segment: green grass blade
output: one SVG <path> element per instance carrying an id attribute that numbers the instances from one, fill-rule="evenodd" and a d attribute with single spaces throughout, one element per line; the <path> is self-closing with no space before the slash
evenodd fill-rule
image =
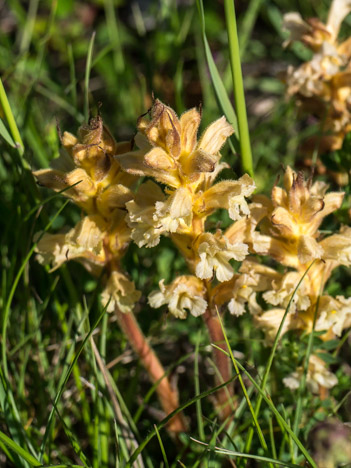
<path id="1" fill-rule="evenodd" d="M 24 460 L 28 462 L 31 466 L 41 466 L 41 463 L 34 457 L 32 455 L 17 444 L 5 434 L 1 431 L 0 432 L 0 441 L 4 443 L 11 451 L 15 453 Z"/>
<path id="2" fill-rule="evenodd" d="M 313 468 L 318 468 L 317 466 L 301 442 L 296 436 L 290 427 L 276 408 L 272 401 L 272 399 L 263 392 L 261 388 L 256 382 L 249 372 L 235 359 L 233 353 L 228 353 L 221 348 L 218 348 L 224 353 L 232 357 L 232 360 L 236 362 L 237 367 L 245 374 L 261 396 L 273 413 L 286 432 L 289 434 L 304 456 Z"/>
<path id="3" fill-rule="evenodd" d="M 197 399 L 201 399 L 206 397 L 210 395 L 223 388 L 234 380 L 238 376 L 233 376 L 231 379 L 209 390 L 203 392 L 190 400 L 181 406 L 171 413 L 158 424 L 157 425 L 157 429 L 158 431 L 164 427 L 172 417 L 185 409 L 195 403 L 196 403 Z M 134 451 L 127 463 L 125 468 L 132 468 L 134 462 L 148 444 L 154 437 L 156 433 L 155 429 L 148 434 L 148 435 L 140 444 L 138 448 Z"/>
<path id="4" fill-rule="evenodd" d="M 165 465 L 166 468 L 169 468 L 169 465 L 166 453 L 164 447 L 163 443 L 156 425 L 154 425 L 154 429 L 156 433 L 157 438 L 159 443 L 162 454 L 162 455 Z"/>
<path id="5" fill-rule="evenodd" d="M 243 57 L 251 34 L 261 6 L 263 4 L 263 0 L 251 0 L 248 7 L 245 12 L 245 13 L 239 32 L 240 57 Z"/>
<path id="6" fill-rule="evenodd" d="M 87 342 L 98 325 L 106 311 L 106 306 L 102 312 L 98 317 L 91 327 L 89 331 L 80 345 L 67 371 L 59 390 L 56 395 L 54 400 L 52 409 L 49 416 L 44 435 L 42 444 L 40 450 L 40 460 L 42 460 L 49 435 L 50 435 L 53 418 L 58 403 L 74 367 L 77 362 L 79 357 L 85 346 Z"/>
<path id="7" fill-rule="evenodd" d="M 197 443 L 201 445 L 205 445 L 207 448 L 207 450 L 213 452 L 217 454 L 227 455 L 229 457 L 236 457 L 248 459 L 252 459 L 258 461 L 267 462 L 271 464 L 275 464 L 289 468 L 299 468 L 301 465 L 292 464 L 267 457 L 262 456 L 243 453 L 237 451 L 227 450 L 216 446 L 212 448 L 210 444 L 206 444 L 191 437 L 190 439 Z"/>
<path id="8" fill-rule="evenodd" d="M 16 148 L 16 145 L 14 141 L 9 133 L 2 120 L 1 118 L 0 121 L 0 135 L 11 147 Z"/>
<path id="9" fill-rule="evenodd" d="M 256 414 L 254 410 L 244 382 L 237 366 L 237 362 L 234 358 L 227 336 L 223 323 L 217 308 L 217 315 L 220 322 L 224 338 L 226 342 L 227 348 L 229 351 L 229 355 L 233 364 L 236 374 L 238 377 L 243 393 L 251 414 L 262 448 L 267 452 L 268 451 L 268 447 L 258 421 Z M 222 349 L 213 344 L 212 346 L 218 349 Z"/>
<path id="10" fill-rule="evenodd" d="M 24 151 L 24 145 L 20 134 L 15 120 L 12 112 L 11 107 L 6 94 L 1 78 L 0 79 L 0 104 L 5 116 L 10 129 L 11 134 L 16 146 L 20 156 L 23 157 Z M 22 158 L 23 166 L 29 170 L 29 166 L 26 160 Z"/>
<path id="11" fill-rule="evenodd" d="M 238 138 L 239 136 L 237 116 L 228 96 L 225 88 L 213 58 L 206 35 L 204 9 L 203 4 L 203 0 L 197 0 L 197 4 L 199 12 L 201 25 L 202 37 L 203 40 L 206 58 L 216 96 L 219 104 L 228 121 L 233 127 L 235 131 L 235 135 L 231 137 L 235 150 L 238 151 L 240 147 Z"/>
<path id="12" fill-rule="evenodd" d="M 67 45 L 67 54 L 69 63 L 70 75 L 70 89 L 72 101 L 73 108 L 77 108 L 77 99 L 76 82 L 77 84 L 76 78 L 75 67 L 73 49 L 72 44 Z"/>
<path id="13" fill-rule="evenodd" d="M 85 121 L 88 122 L 89 118 L 89 84 L 92 61 L 93 50 L 95 37 L 96 32 L 93 32 L 89 44 L 87 56 L 85 73 L 84 90 L 84 113 Z"/>
<path id="14" fill-rule="evenodd" d="M 299 434 L 299 426 L 301 418 L 303 398 L 304 393 L 306 385 L 309 361 L 312 350 L 314 335 L 315 328 L 317 317 L 320 299 L 323 291 L 321 290 L 318 296 L 314 313 L 311 333 L 309 334 L 305 357 L 304 361 L 303 372 L 301 378 L 299 387 L 297 391 L 298 394 L 294 421 L 293 426 L 293 430 L 297 437 Z M 296 448 L 293 453 L 296 457 Z M 320 282 L 323 286 L 324 281 Z"/>
<path id="15" fill-rule="evenodd" d="M 115 11 L 115 5 L 113 0 L 104 0 L 105 11 L 106 19 L 107 26 L 113 51 L 114 51 L 114 62 L 115 70 L 118 74 L 123 73 L 125 68 L 125 64 L 120 36 L 119 27 Z"/>
<path id="16" fill-rule="evenodd" d="M 199 347 L 201 340 L 201 331 L 198 332 L 195 350 L 194 365 L 194 377 L 195 391 L 195 395 L 200 395 L 199 368 Z M 196 401 L 196 410 L 198 430 L 199 436 L 201 440 L 205 440 L 205 435 L 203 422 L 203 418 L 201 404 L 201 399 Z"/>
<path id="17" fill-rule="evenodd" d="M 5 378 L 8 379 L 8 373 L 7 358 L 6 347 L 7 329 L 10 311 L 12 300 L 18 285 L 19 281 L 28 262 L 30 258 L 34 252 L 37 245 L 40 240 L 45 233 L 51 226 L 60 213 L 62 212 L 69 202 L 68 199 L 57 212 L 46 226 L 36 242 L 35 242 L 23 261 L 19 270 L 12 285 L 4 310 L 3 316 L 2 333 L 2 361 L 4 372 Z"/>
<path id="18" fill-rule="evenodd" d="M 228 37 L 230 61 L 232 74 L 234 95 L 235 100 L 239 131 L 239 136 L 242 167 L 243 171 L 253 177 L 254 174 L 253 169 L 251 149 L 245 99 L 240 56 L 239 44 L 237 32 L 234 0 L 224 0 L 226 23 Z"/>
<path id="19" fill-rule="evenodd" d="M 315 262 L 315 259 L 311 264 L 306 270 L 299 281 L 289 301 L 284 314 L 281 322 L 278 329 L 266 367 L 263 375 L 261 389 L 263 393 L 266 387 L 269 374 L 274 358 L 278 345 L 282 330 L 287 316 L 290 310 L 291 305 L 299 288 L 308 272 Z M 251 446 L 253 434 L 252 428 L 250 428 L 248 434 L 245 446 L 245 452 L 249 452 Z M 260 408 L 262 402 L 262 398 L 261 393 L 257 398 L 255 406 L 255 413 L 258 417 Z"/>

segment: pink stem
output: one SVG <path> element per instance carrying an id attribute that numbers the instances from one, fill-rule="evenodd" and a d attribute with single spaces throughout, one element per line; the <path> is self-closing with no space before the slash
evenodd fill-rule
<path id="1" fill-rule="evenodd" d="M 167 416 L 179 407 L 178 394 L 171 386 L 169 380 L 165 375 L 165 371 L 163 367 L 152 348 L 151 348 L 139 326 L 133 313 L 122 313 L 116 309 L 117 318 L 121 327 L 148 374 L 152 383 L 157 382 L 157 386 L 156 391 L 158 395 L 160 403 Z M 178 433 L 187 431 L 186 424 L 182 413 L 177 413 L 168 423 L 167 427 L 170 432 Z"/>

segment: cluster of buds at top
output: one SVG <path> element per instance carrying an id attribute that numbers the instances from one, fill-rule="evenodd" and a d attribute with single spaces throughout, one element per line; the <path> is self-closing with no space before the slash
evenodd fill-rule
<path id="1" fill-rule="evenodd" d="M 187 310 L 196 316 L 204 313 L 208 306 L 207 299 L 208 285 L 214 277 L 220 282 L 231 280 L 234 274 L 230 259 L 242 261 L 248 253 L 248 246 L 241 241 L 229 240 L 219 228 L 216 232 L 206 232 L 205 223 L 207 217 L 219 208 L 228 210 L 230 218 L 235 221 L 250 213 L 245 197 L 250 196 L 255 188 L 253 180 L 246 174 L 238 180 L 224 180 L 214 184 L 216 176 L 228 165 L 220 162 L 220 150 L 234 130 L 223 117 L 212 123 L 198 140 L 197 135 L 202 115 L 194 108 L 186 112 L 179 118 L 171 108 L 156 100 L 148 116 L 139 119 L 138 132 L 134 140 L 139 149 L 116 156 L 124 171 L 132 175 L 148 176 L 165 185 L 164 191 L 154 182 L 150 180 L 142 184 L 134 198 L 126 204 L 128 212 L 128 223 L 132 231 L 131 236 L 138 246 L 152 247 L 158 244 L 162 234 L 170 236 L 185 258 L 192 274 L 178 278 L 170 285 L 166 286 L 161 282 L 160 291 L 151 295 L 149 301 L 154 308 L 167 303 L 171 312 L 177 317 L 185 318 Z"/>
<path id="2" fill-rule="evenodd" d="M 287 268 L 281 273 L 252 259 L 245 260 L 240 268 L 241 274 L 247 277 L 244 285 L 242 276 L 233 279 L 231 283 L 222 286 L 228 296 L 222 295 L 235 313 L 239 315 L 244 312 L 243 304 L 247 302 L 250 310 L 255 316 L 255 321 L 266 333 L 267 342 L 272 342 L 275 338 L 289 302 L 290 308 L 284 323 L 282 333 L 292 330 L 304 330 L 311 333 L 314 323 L 316 331 L 325 332 L 320 336 L 324 341 L 340 336 L 343 329 L 351 325 L 351 299 L 342 296 L 332 297 L 322 292 L 333 270 L 340 265 L 351 266 L 351 228 L 344 226 L 336 234 L 326 236 L 318 230 L 324 218 L 340 207 L 345 193 L 339 192 L 327 193 L 327 185 L 322 182 L 305 181 L 301 173 L 296 174 L 289 166 L 284 175 L 284 188 L 274 186 L 271 199 L 257 194 L 251 207 L 251 216 L 245 220 L 246 241 L 249 245 L 251 252 L 268 255 Z M 327 369 L 323 361 L 313 355 L 308 376 L 311 388 L 315 389 L 318 384 L 328 388 L 336 384 L 336 379 Z M 262 293 L 262 298 L 271 310 L 263 311 L 256 301 L 256 293 Z M 296 371 L 292 377 L 286 379 L 286 383 L 291 386 L 296 385 L 296 377 L 300 371 Z M 227 235 L 230 239 L 231 231 L 238 229 L 235 225 L 228 229 Z M 297 287 L 304 275 L 302 283 Z"/>
<path id="3" fill-rule="evenodd" d="M 37 248 L 39 262 L 51 264 L 54 270 L 65 262 L 73 259 L 79 261 L 93 274 L 97 275 L 105 268 L 109 269 L 109 275 L 102 296 L 103 303 L 108 306 L 108 310 L 113 310 L 116 306 L 123 312 L 130 312 L 141 293 L 136 291 L 133 283 L 120 271 L 119 262 L 130 241 L 130 229 L 125 220 L 125 204 L 133 198 L 132 189 L 136 178 L 122 171 L 114 156 L 130 149 L 130 142 L 117 143 L 103 123 L 101 117 L 91 119 L 89 125 L 80 127 L 77 137 L 66 131 L 61 138 L 63 148 L 59 158 L 53 161 L 52 168 L 33 172 L 39 184 L 60 192 L 79 206 L 85 214 L 76 226 L 64 233 L 54 234 L 45 233 L 39 242 Z"/>
<path id="4" fill-rule="evenodd" d="M 313 152 L 316 148 L 320 153 L 341 148 L 345 136 L 351 129 L 351 43 L 350 38 L 343 42 L 339 43 L 338 36 L 341 24 L 344 19 L 351 10 L 351 2 L 347 0 L 333 0 L 329 12 L 326 25 L 316 18 L 311 18 L 304 21 L 298 13 L 289 13 L 284 16 L 283 27 L 290 32 L 290 39 L 286 42 L 300 41 L 314 53 L 311 60 L 296 68 L 289 66 L 285 77 L 288 96 L 295 96 L 298 104 L 304 113 L 315 116 L 319 120 L 321 136 L 314 137 L 306 142 L 305 149 Z"/>

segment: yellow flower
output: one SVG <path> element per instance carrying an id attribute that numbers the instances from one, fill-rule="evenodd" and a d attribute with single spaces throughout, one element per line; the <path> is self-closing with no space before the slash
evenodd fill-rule
<path id="1" fill-rule="evenodd" d="M 325 253 L 324 258 L 335 262 L 339 265 L 350 266 L 351 264 L 351 227 L 345 226 L 340 229 L 339 233 L 330 236 L 322 240 L 320 243 Z"/>
<path id="2" fill-rule="evenodd" d="M 285 309 L 278 308 L 276 309 L 272 309 L 266 312 L 259 316 L 254 317 L 255 322 L 265 333 L 266 340 L 268 344 L 272 344 L 276 336 L 284 315 L 285 313 Z M 304 329 L 304 323 L 299 315 L 291 312 L 289 312 L 285 320 L 280 336 L 283 336 L 288 330 L 299 329 Z"/>
<path id="3" fill-rule="evenodd" d="M 311 355 L 309 359 L 308 369 L 307 374 L 307 385 L 309 390 L 314 394 L 318 394 L 320 387 L 328 388 L 329 389 L 337 385 L 338 381 L 335 375 L 329 371 L 328 371 L 326 363 L 315 355 Z M 300 367 L 295 371 L 288 376 L 283 379 L 284 385 L 292 390 L 295 390 L 299 388 L 303 372 L 303 369 Z"/>
<path id="4" fill-rule="evenodd" d="M 151 307 L 157 308 L 167 303 L 169 310 L 176 318 L 185 319 L 187 315 L 187 310 L 195 317 L 204 314 L 207 308 L 207 303 L 204 298 L 205 294 L 205 289 L 203 284 L 200 280 L 193 276 L 187 275 L 189 276 L 180 276 L 173 281 L 170 285 L 166 286 L 164 284 L 164 279 L 159 282 L 160 291 L 153 291 L 149 296 L 148 300 Z"/>
<path id="5" fill-rule="evenodd" d="M 214 287 L 211 293 L 211 304 L 220 306 L 228 302 L 228 308 L 231 314 L 237 316 L 242 315 L 245 311 L 245 304 L 247 304 L 250 313 L 256 315 L 262 312 L 262 309 L 256 301 L 256 293 L 266 291 L 276 279 L 280 277 L 279 273 L 272 269 L 251 259 L 245 259 L 242 264 L 239 270 L 240 274 L 235 274 L 231 280 L 221 283 Z"/>
<path id="6" fill-rule="evenodd" d="M 89 214 L 97 213 L 95 199 L 98 199 L 100 214 L 110 213 L 111 207 L 123 207 L 124 203 L 132 198 L 131 192 L 123 187 L 130 187 L 135 181 L 134 177 L 122 171 L 114 156 L 129 149 L 131 143 L 125 142 L 117 144 L 108 130 L 104 125 L 101 118 L 91 119 L 89 126 L 81 126 L 78 132 L 78 138 L 68 132 L 64 133 L 61 140 L 63 147 L 60 158 L 52 162 L 53 169 L 38 170 L 33 173 L 39 184 L 57 191 L 63 191 L 63 195 L 69 197 Z"/>
<path id="7" fill-rule="evenodd" d="M 186 187 L 181 187 L 173 192 L 166 201 L 163 202 L 159 201 L 155 203 L 155 210 L 154 219 L 158 225 L 162 226 L 165 232 L 179 232 L 179 228 L 182 228 L 188 231 L 192 220 L 192 197 L 190 192 Z"/>
<path id="8" fill-rule="evenodd" d="M 113 312 L 116 308 L 123 313 L 128 313 L 132 311 L 136 302 L 140 299 L 141 293 L 135 289 L 135 285 L 121 272 L 114 270 L 110 274 L 105 287 L 101 295 L 101 301 L 103 306 L 106 307 L 108 312 Z"/>
<path id="9" fill-rule="evenodd" d="M 157 217 L 155 220 L 155 204 L 165 201 L 165 196 L 158 185 L 151 181 L 148 181 L 141 185 L 133 200 L 126 203 L 126 207 L 128 211 L 127 221 L 131 229 L 132 229 L 131 236 L 138 246 L 154 247 L 159 243 L 161 234 L 165 232 L 164 227 L 157 222 Z"/>
<path id="10" fill-rule="evenodd" d="M 338 296 L 335 298 L 328 296 L 322 296 L 320 299 L 318 309 L 318 318 L 316 322 L 316 330 L 319 331 L 323 330 L 330 331 L 335 335 L 340 337 L 344 328 L 348 328 L 351 324 L 351 298 L 346 298 L 343 296 Z M 330 332 L 328 337 L 323 339 L 331 339 L 335 336 L 330 336 Z"/>
<path id="11" fill-rule="evenodd" d="M 217 209 L 222 208 L 227 209 L 231 219 L 235 221 L 241 219 L 243 215 L 249 216 L 250 212 L 245 198 L 251 195 L 255 189 L 255 185 L 252 179 L 246 174 L 236 181 L 228 180 L 219 182 L 198 196 L 196 200 L 194 210 L 200 215 L 208 215 Z"/>
<path id="12" fill-rule="evenodd" d="M 327 23 L 325 24 L 314 18 L 304 21 L 298 13 L 289 13 L 284 16 L 283 27 L 290 32 L 290 39 L 286 44 L 297 40 L 301 41 L 314 52 L 312 59 L 297 68 L 289 66 L 286 75 L 287 92 L 289 96 L 296 96 L 297 103 L 304 112 L 312 114 L 320 120 L 323 136 L 318 135 L 309 139 L 303 147 L 308 151 L 314 151 L 316 147 L 321 152 L 339 149 L 342 145 L 344 137 L 351 129 L 351 76 L 350 72 L 351 46 L 350 38 L 340 44 L 337 39 L 341 23 L 351 10 L 351 3 L 347 0 L 333 0 L 329 12 Z"/>
<path id="13" fill-rule="evenodd" d="M 229 136 L 233 133 L 233 129 L 226 121 L 223 116 L 208 127 L 197 143 L 197 133 L 201 118 L 199 112 L 195 109 L 188 110 L 179 119 L 174 110 L 155 99 L 151 112 L 151 121 L 145 118 L 140 119 L 138 124 L 139 132 L 135 140 L 140 150 L 125 153 L 117 157 L 123 169 L 131 174 L 150 176 L 172 188 L 191 185 L 195 189 L 201 184 L 211 183 L 213 179 L 210 174 L 216 174 L 220 157 L 219 151 Z"/>
<path id="14" fill-rule="evenodd" d="M 103 246 L 103 233 L 106 227 L 106 222 L 100 217 L 96 215 L 84 218 L 73 228 L 65 234 L 51 234 L 45 233 L 38 243 L 36 250 L 38 253 L 37 258 L 40 263 L 53 265 L 52 271 L 60 267 L 64 262 L 74 259 L 83 263 L 85 267 L 91 271 L 96 271 L 97 266 L 102 267 L 106 260 L 105 252 Z"/>
<path id="15" fill-rule="evenodd" d="M 270 233 L 271 237 L 270 242 L 264 237 L 265 242 L 260 244 L 260 236 L 257 237 L 258 243 L 261 248 L 258 253 L 268 253 L 281 263 L 287 266 L 298 268 L 314 259 L 324 258 L 324 250 L 325 241 L 318 243 L 317 239 L 319 235 L 318 229 L 325 216 L 338 209 L 341 205 L 344 193 L 338 192 L 325 193 L 327 189 L 326 185 L 318 182 L 311 186 L 310 181 L 305 181 L 301 172 L 297 174 L 289 167 L 285 171 L 284 180 L 285 190 L 279 187 L 274 187 L 272 194 L 272 202 L 261 196 L 260 200 L 265 204 L 267 216 L 260 225 L 264 234 Z M 261 249 L 266 244 L 266 251 Z"/>
<path id="16" fill-rule="evenodd" d="M 272 282 L 273 289 L 266 291 L 263 295 L 263 297 L 266 302 L 275 306 L 280 306 L 286 308 L 301 278 L 301 274 L 297 272 L 290 272 L 281 276 L 279 279 Z M 290 307 L 291 312 L 307 310 L 311 303 L 309 296 L 310 289 L 308 284 L 308 275 L 300 285 L 295 294 Z"/>
<path id="17" fill-rule="evenodd" d="M 221 282 L 230 280 L 233 277 L 234 271 L 228 260 L 234 259 L 240 261 L 244 259 L 248 252 L 248 248 L 246 244 L 240 243 L 231 244 L 226 237 L 222 235 L 219 230 L 215 235 L 208 233 L 200 235 L 196 242 L 199 260 L 196 266 L 196 276 L 202 279 L 211 279 L 215 272 L 217 279 Z"/>

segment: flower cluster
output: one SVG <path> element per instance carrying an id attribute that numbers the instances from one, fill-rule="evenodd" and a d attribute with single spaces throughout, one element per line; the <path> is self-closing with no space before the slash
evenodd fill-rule
<path id="1" fill-rule="evenodd" d="M 178 277 L 169 287 L 160 282 L 160 292 L 152 293 L 149 299 L 151 306 L 157 307 L 163 304 L 169 304 L 169 311 L 178 317 L 185 318 L 187 309 L 194 315 L 203 314 L 207 308 L 206 298 L 208 289 L 201 280 L 209 282 L 215 276 L 219 282 L 230 280 L 235 275 L 230 260 L 242 261 L 248 253 L 247 245 L 234 239 L 230 241 L 219 229 L 214 233 L 206 231 L 205 222 L 207 217 L 219 208 L 228 210 L 230 218 L 235 221 L 247 216 L 249 211 L 245 197 L 251 195 L 255 188 L 254 181 L 246 174 L 238 180 L 226 180 L 214 183 L 217 176 L 227 165 L 220 162 L 220 150 L 228 137 L 233 133 L 233 129 L 223 117 L 212 123 L 198 140 L 197 134 L 201 119 L 200 113 L 195 109 L 188 110 L 179 118 L 171 108 L 156 100 L 150 112 L 150 116 L 141 118 L 138 123 L 138 133 L 134 139 L 138 149 L 116 157 L 122 168 L 131 175 L 148 176 L 166 186 L 164 191 L 153 181 L 149 180 L 140 186 L 134 199 L 126 203 L 128 214 L 128 223 L 132 231 L 131 236 L 138 246 L 152 247 L 158 244 L 161 234 L 170 236 L 185 258 L 193 275 Z"/>
<path id="2" fill-rule="evenodd" d="M 246 259 L 239 270 L 246 278 L 242 285 L 243 275 L 222 286 L 222 302 L 227 302 L 232 313 L 239 315 L 243 312 L 243 303 L 247 302 L 250 312 L 254 314 L 255 323 L 265 331 L 267 342 L 271 343 L 275 338 L 289 302 L 290 306 L 282 331 L 283 334 L 289 330 L 304 330 L 311 333 L 314 325 L 316 331 L 325 332 L 320 336 L 324 341 L 340 336 L 343 329 L 351 326 L 351 299 L 340 296 L 334 298 L 324 293 L 324 288 L 333 270 L 340 265 L 351 266 L 351 228 L 343 226 L 337 234 L 325 236 L 318 230 L 324 218 L 340 207 L 344 194 L 340 192 L 327 192 L 327 186 L 321 182 L 305 181 L 301 173 L 296 174 L 289 166 L 284 174 L 284 189 L 277 186 L 273 188 L 271 199 L 261 195 L 255 197 L 252 206 L 252 217 L 246 220 L 246 224 L 252 223 L 251 228 L 246 228 L 247 242 L 253 252 L 268 255 L 286 268 L 284 272 L 279 272 L 256 261 Z M 256 293 L 261 293 L 264 301 L 270 309 L 266 312 L 256 304 Z M 335 378 L 328 378 L 325 382 L 335 382 Z M 318 361 L 315 356 L 310 365 Z M 318 373 L 322 364 L 318 363 Z M 311 369 L 310 376 L 315 374 Z M 310 385 L 314 388 L 311 380 Z"/>
<path id="3" fill-rule="evenodd" d="M 39 170 L 33 173 L 39 184 L 60 192 L 80 207 L 85 214 L 76 226 L 64 233 L 54 234 L 45 233 L 38 243 L 37 249 L 39 262 L 46 264 L 51 264 L 54 270 L 69 260 L 76 260 L 83 264 L 93 274 L 98 275 L 104 267 L 110 270 L 102 296 L 103 305 L 108 305 L 108 310 L 113 310 L 116 306 L 123 312 L 130 312 L 141 293 L 136 291 L 134 285 L 119 269 L 119 261 L 130 241 L 130 229 L 125 220 L 125 204 L 133 198 L 132 188 L 136 178 L 122 171 L 114 156 L 131 148 L 129 142 L 116 143 L 109 131 L 103 123 L 101 117 L 91 119 L 90 124 L 81 126 L 76 137 L 66 131 L 62 136 L 62 150 L 59 158 L 53 161 L 52 168 Z"/>
<path id="4" fill-rule="evenodd" d="M 79 260 L 92 274 L 99 274 L 103 268 L 107 273 L 101 298 L 108 311 L 130 312 L 141 295 L 120 268 L 120 261 L 131 239 L 140 247 L 155 247 L 163 236 L 169 236 L 187 262 L 190 274 L 178 276 L 168 286 L 161 279 L 158 291 L 153 291 L 148 298 L 150 306 L 154 308 L 167 305 L 171 315 L 184 320 L 189 313 L 196 317 L 203 315 L 212 337 L 218 339 L 221 334 L 219 322 L 214 324 L 217 309 L 228 309 L 233 316 L 241 316 L 248 308 L 257 326 L 264 330 L 268 344 L 273 341 L 289 304 L 282 332 L 290 330 L 321 331 L 324 341 L 339 336 L 343 329 L 351 325 L 351 298 L 329 296 L 322 291 L 332 272 L 339 265 L 351 266 L 351 228 L 343 226 L 338 233 L 326 236 L 319 231 L 323 219 L 341 206 L 344 194 L 340 192 L 328 192 L 326 184 L 305 179 L 301 173 L 295 173 L 289 166 L 285 171 L 283 188 L 275 185 L 270 198 L 256 194 L 249 206 L 246 199 L 256 189 L 253 180 L 246 174 L 237 180 L 215 180 L 227 165 L 221 161 L 220 150 L 234 130 L 223 117 L 212 123 L 198 139 L 201 114 L 195 109 L 188 110 L 180 117 L 169 107 L 156 99 L 151 110 L 138 120 L 138 131 L 133 142 L 117 144 L 99 117 L 79 129 L 78 138 L 66 132 L 61 138 L 63 146 L 60 158 L 51 167 L 34 173 L 39 183 L 62 193 L 78 205 L 84 213 L 78 224 L 67 232 L 43 235 L 37 247 L 39 261 L 51 264 L 54 269 L 70 259 Z M 331 21 L 325 28 L 308 23 L 308 29 L 298 28 L 301 38 L 319 54 L 327 41 L 336 41 L 336 29 L 340 24 Z M 336 380 L 317 356 L 313 356 L 308 374 L 309 384 L 314 390 L 317 384 L 331 386 Z M 206 218 L 218 209 L 226 209 L 233 222 L 226 231 L 207 229 Z M 269 256 L 284 267 L 278 270 L 260 263 L 256 255 Z M 284 381 L 293 388 L 301 370 L 297 370 Z M 297 39 L 297 32 L 291 25 L 298 23 L 298 17 L 290 15 L 290 28 L 294 33 L 292 38 Z M 144 176 L 148 178 L 135 190 L 137 179 Z M 235 270 L 233 260 L 242 262 L 239 270 Z M 223 379 L 230 379 L 224 372 Z"/>
<path id="5" fill-rule="evenodd" d="M 155 247 L 163 235 L 169 236 L 185 258 L 190 271 L 190 275 L 181 275 L 167 285 L 161 279 L 158 290 L 149 294 L 149 304 L 155 308 L 165 305 L 176 318 L 185 319 L 189 311 L 194 317 L 203 315 L 213 341 L 225 342 L 216 312 L 216 306 L 220 305 L 223 294 L 215 293 L 217 284 L 224 284 L 235 277 L 246 277 L 235 272 L 232 260 L 242 261 L 248 253 L 248 246 L 244 241 L 240 226 L 250 213 L 246 199 L 256 189 L 253 180 L 246 174 L 238 180 L 223 180 L 215 183 L 215 179 L 227 165 L 221 161 L 220 150 L 234 130 L 223 117 L 211 124 L 198 140 L 197 135 L 201 119 L 200 113 L 195 109 L 188 110 L 179 118 L 171 108 L 155 99 L 151 110 L 138 121 L 138 131 L 132 143 L 117 144 L 99 117 L 79 129 L 78 138 L 66 132 L 62 137 L 63 151 L 53 168 L 34 172 L 39 183 L 62 193 L 73 201 L 86 213 L 75 227 L 64 233 L 46 234 L 39 240 L 37 248 L 39 262 L 51 264 L 54 269 L 69 259 L 79 260 L 91 273 L 98 274 L 103 268 L 107 273 L 101 298 L 108 311 L 116 310 L 122 327 L 133 342 L 140 332 L 135 324 L 130 328 L 130 319 L 121 317 L 121 313 L 131 312 L 140 294 L 120 269 L 120 259 L 132 239 L 138 246 Z M 219 228 L 212 232 L 206 229 L 206 218 L 218 209 L 225 209 L 238 228 L 235 235 L 232 230 L 230 239 Z M 132 342 L 134 349 L 138 350 L 153 381 L 159 380 L 161 368 L 154 358 L 154 368 L 149 366 L 144 354 L 145 343 Z M 218 383 L 230 380 L 229 360 L 221 352 L 214 355 L 221 373 Z M 222 418 L 230 417 L 233 409 L 228 403 L 229 388 L 219 391 L 218 402 Z M 168 398 L 177 399 L 168 386 L 167 391 L 159 390 L 160 401 L 168 413 L 176 407 L 169 408 L 166 403 Z M 144 176 L 151 178 L 141 183 L 135 193 L 133 187 L 137 179 Z M 230 307 L 238 307 L 233 303 Z"/>
<path id="6" fill-rule="evenodd" d="M 303 112 L 315 116 L 319 122 L 321 136 L 314 137 L 306 142 L 305 149 L 313 152 L 317 147 L 320 153 L 341 148 L 345 136 L 351 129 L 351 44 L 350 39 L 340 43 L 338 37 L 341 24 L 344 19 L 351 10 L 351 3 L 347 0 L 333 0 L 329 12 L 326 24 L 315 18 L 311 18 L 304 21 L 298 13 L 289 13 L 284 16 L 283 27 L 290 32 L 290 39 L 286 42 L 300 41 L 313 52 L 312 59 L 298 67 L 288 66 L 285 78 L 288 96 L 295 96 L 298 104 Z"/>

